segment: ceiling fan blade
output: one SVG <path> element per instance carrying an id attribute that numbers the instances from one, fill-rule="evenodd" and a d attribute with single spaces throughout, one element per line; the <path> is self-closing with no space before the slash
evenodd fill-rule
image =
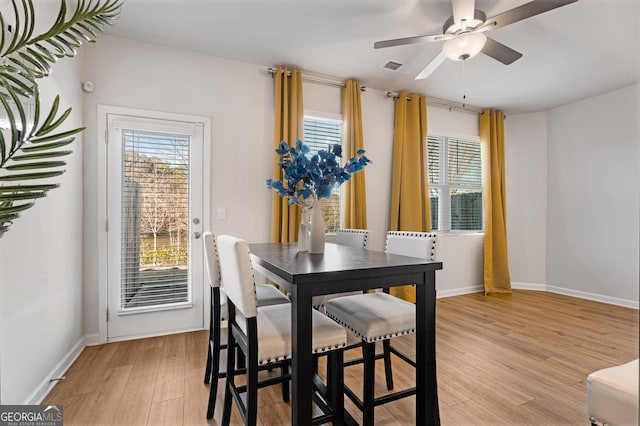
<path id="1" fill-rule="evenodd" d="M 486 42 L 481 52 L 506 65 L 510 64 L 522 57 L 522 53 L 516 51 L 510 48 L 505 45 L 487 37 Z"/>
<path id="2" fill-rule="evenodd" d="M 475 31 L 483 31 L 496 29 L 554 9 L 576 2 L 578 0 L 535 0 L 512 9 L 489 19 Z"/>
<path id="3" fill-rule="evenodd" d="M 475 0 L 452 0 L 452 6 L 454 22 L 460 25 L 462 21 L 467 21 L 465 22 L 470 23 L 474 20 L 475 4 Z"/>
<path id="4" fill-rule="evenodd" d="M 442 50 L 440 53 L 429 62 L 415 78 L 417 80 L 424 79 L 428 77 L 432 73 L 446 60 L 446 56 Z"/>
<path id="5" fill-rule="evenodd" d="M 449 35 L 438 34 L 436 35 L 425 35 L 410 37 L 395 39 L 374 42 L 374 49 L 405 45 L 418 43 L 425 42 L 429 42 L 446 40 L 452 37 Z"/>

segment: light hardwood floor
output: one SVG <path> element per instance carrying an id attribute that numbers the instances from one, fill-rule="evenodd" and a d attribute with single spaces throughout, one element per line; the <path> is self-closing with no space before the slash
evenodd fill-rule
<path id="1" fill-rule="evenodd" d="M 485 297 L 479 293 L 437 300 L 437 359 L 440 414 L 443 425 L 586 425 L 586 376 L 592 371 L 638 358 L 639 312 L 635 310 L 543 292 L 516 291 L 511 295 Z M 202 384 L 206 357 L 207 331 L 195 332 L 87 347 L 66 374 L 66 379 L 55 387 L 44 401 L 48 404 L 64 404 L 65 425 L 217 425 L 221 417 L 223 380 L 220 384 L 215 418 L 207 423 L 205 416 L 209 386 Z M 278 386 L 259 390 L 259 425 L 290 424 L 290 405 L 281 402 Z M 376 409 L 376 425 L 404 425 L 414 423 L 415 398 L 407 398 Z M 413 370 L 394 358 L 394 377 L 397 389 L 413 384 Z M 361 387 L 361 365 L 346 369 L 345 379 L 355 390 Z M 377 394 L 384 391 L 383 367 L 377 364 Z M 396 345 L 412 352 L 413 338 L 397 339 Z M 242 424 L 234 407 L 231 424 Z M 350 403 L 347 407 L 357 420 L 360 414 Z"/>

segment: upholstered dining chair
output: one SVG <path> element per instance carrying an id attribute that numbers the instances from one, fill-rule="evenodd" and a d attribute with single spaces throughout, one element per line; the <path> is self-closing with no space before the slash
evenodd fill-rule
<path id="1" fill-rule="evenodd" d="M 366 248 L 369 234 L 371 232 L 367 229 L 338 229 L 336 233 L 336 243 L 340 245 L 344 245 L 349 246 L 356 248 Z"/>
<path id="2" fill-rule="evenodd" d="M 376 406 L 415 394 L 417 389 L 414 387 L 376 398 L 374 397 L 375 379 L 375 343 L 382 340 L 387 386 L 388 390 L 393 390 L 393 380 L 391 364 L 391 352 L 415 368 L 415 362 L 400 352 L 389 343 L 393 337 L 414 333 L 416 329 L 415 318 L 416 309 L 414 304 L 388 294 L 386 288 L 384 292 L 371 293 L 341 297 L 327 301 L 325 305 L 327 315 L 353 332 L 362 340 L 364 372 L 362 401 L 349 387 L 345 385 L 345 393 L 363 413 L 363 424 L 367 425 L 374 424 L 374 415 Z M 387 233 L 385 252 L 432 260 L 435 252 L 436 235 L 430 233 L 393 231 Z"/>
<path id="3" fill-rule="evenodd" d="M 206 264 L 210 285 L 211 294 L 209 330 L 209 338 L 204 383 L 207 384 L 211 383 L 206 419 L 212 418 L 214 414 L 218 382 L 218 378 L 224 378 L 227 373 L 218 371 L 221 350 L 226 348 L 226 344 L 221 344 L 220 337 L 221 321 L 226 318 L 226 296 L 221 285 L 221 278 L 218 254 L 214 235 L 207 230 L 203 235 Z M 291 302 L 286 296 L 272 285 L 259 283 L 256 287 L 257 305 L 264 306 Z"/>
<path id="4" fill-rule="evenodd" d="M 290 375 L 284 373 L 277 377 L 272 377 L 261 382 L 258 381 L 258 370 L 274 365 L 285 365 L 292 356 L 291 304 L 282 304 L 258 307 L 256 301 L 256 288 L 249 247 L 246 241 L 227 235 L 219 235 L 218 240 L 221 273 L 228 299 L 228 347 L 238 346 L 246 357 L 246 386 L 236 386 L 235 351 L 227 350 L 227 368 L 222 425 L 229 425 L 233 398 L 246 425 L 255 425 L 257 420 L 257 394 L 258 388 L 290 380 Z M 345 329 L 318 311 L 312 310 L 312 323 L 309 328 L 312 338 L 312 349 L 314 353 L 331 352 L 330 361 L 332 363 L 329 387 L 335 390 L 328 398 L 328 412 L 322 419 L 339 424 L 343 422 L 344 409 L 343 378 L 342 370 L 343 349 L 346 344 L 346 333 Z M 240 396 L 246 392 L 246 400 Z"/>
<path id="5" fill-rule="evenodd" d="M 367 229 L 338 229 L 336 232 L 336 244 L 365 249 L 370 231 Z M 351 292 L 318 296 L 313 297 L 313 304 L 314 308 L 324 313 L 324 304 L 329 300 L 338 297 L 355 294 L 361 294 L 361 292 L 357 291 L 355 292 Z"/>

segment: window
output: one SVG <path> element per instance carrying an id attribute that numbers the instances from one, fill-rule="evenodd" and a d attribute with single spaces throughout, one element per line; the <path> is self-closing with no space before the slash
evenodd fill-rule
<path id="1" fill-rule="evenodd" d="M 121 240 L 121 308 L 124 309 L 183 302 L 189 302 L 188 267 L 188 240 L 190 139 L 188 135 L 172 134 L 122 129 L 122 181 Z"/>
<path id="2" fill-rule="evenodd" d="M 483 229 L 483 221 L 480 142 L 476 140 L 465 140 L 441 136 L 428 136 L 427 141 L 432 229 L 445 231 L 454 230 L 462 230 L 475 231 Z"/>
<path id="3" fill-rule="evenodd" d="M 331 146 L 335 144 L 341 144 L 342 123 L 340 119 L 322 118 L 311 116 L 305 116 L 303 124 L 304 126 L 304 143 L 309 146 L 312 155 L 321 150 L 330 150 Z M 333 187 L 331 198 L 321 200 L 320 205 L 324 215 L 326 233 L 334 234 L 341 226 L 340 187 Z"/>

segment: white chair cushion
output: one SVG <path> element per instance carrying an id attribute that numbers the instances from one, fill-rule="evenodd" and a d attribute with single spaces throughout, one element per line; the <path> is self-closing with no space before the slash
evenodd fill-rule
<path id="1" fill-rule="evenodd" d="M 326 302 L 325 307 L 327 315 L 354 332 L 361 338 L 367 342 L 373 342 L 415 332 L 415 305 L 385 293 L 371 293 L 359 295 L 340 297 Z"/>
<path id="2" fill-rule="evenodd" d="M 603 369 L 590 374 L 587 378 L 587 410 L 589 418 L 608 425 L 637 425 L 638 419 L 639 359 L 619 366 Z"/>
<path id="3" fill-rule="evenodd" d="M 312 301 L 313 307 L 321 312 L 326 313 L 325 305 L 327 301 L 340 297 L 348 296 L 353 295 L 358 295 L 362 294 L 362 291 L 355 291 L 351 292 L 347 292 L 343 293 L 333 294 L 318 296 L 313 296 Z"/>
<path id="4" fill-rule="evenodd" d="M 291 304 L 277 304 L 258 308 L 257 322 L 258 336 L 258 361 L 260 365 L 292 358 L 291 331 Z M 321 313 L 313 310 L 312 315 L 313 336 L 312 343 L 312 353 L 321 353 L 346 346 L 347 334 L 345 329 Z M 246 334 L 246 320 L 242 317 L 237 317 L 237 323 Z"/>
<path id="5" fill-rule="evenodd" d="M 285 303 L 290 303 L 290 300 L 280 291 L 272 285 L 268 284 L 256 284 L 256 291 L 257 305 L 258 307 L 278 304 Z"/>

